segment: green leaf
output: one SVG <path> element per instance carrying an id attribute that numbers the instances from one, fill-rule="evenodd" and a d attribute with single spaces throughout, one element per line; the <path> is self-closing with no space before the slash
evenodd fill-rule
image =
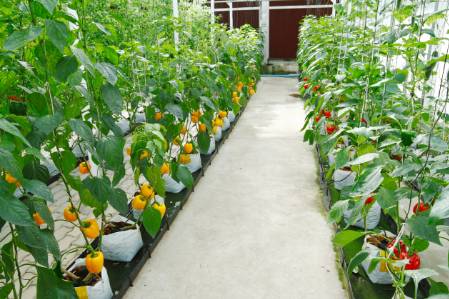
<path id="1" fill-rule="evenodd" d="M 78 68 L 78 64 L 77 60 L 75 56 L 64 56 L 57 62 L 55 76 L 58 81 L 63 82 L 67 81 L 68 77 L 72 74 L 76 72 Z"/>
<path id="2" fill-rule="evenodd" d="M 48 226 L 49 229 L 53 231 L 54 229 L 54 220 L 50 211 L 45 201 L 33 199 L 31 202 L 35 211 L 38 212 Z"/>
<path id="3" fill-rule="evenodd" d="M 22 176 L 22 172 L 16 160 L 12 154 L 8 151 L 2 148 L 0 148 L 0 167 L 6 170 L 7 171 L 17 179 L 21 180 Z"/>
<path id="4" fill-rule="evenodd" d="M 43 199 L 47 201 L 53 202 L 54 200 L 53 195 L 51 191 L 47 185 L 40 181 L 36 180 L 24 180 L 23 179 L 22 184 L 26 191 L 30 192 L 31 193 L 35 196 Z"/>
<path id="5" fill-rule="evenodd" d="M 69 124 L 72 130 L 80 137 L 85 141 L 89 143 L 93 144 L 94 140 L 94 136 L 90 127 L 85 124 L 82 120 L 77 119 L 73 119 L 69 121 Z"/>
<path id="6" fill-rule="evenodd" d="M 430 217 L 435 217 L 440 219 L 444 219 L 449 218 L 449 187 L 445 187 L 442 191 L 439 197 L 435 202 L 430 213 Z"/>
<path id="7" fill-rule="evenodd" d="M 9 298 L 8 296 L 11 292 L 13 288 L 13 283 L 8 283 L 0 287 L 0 298 Z"/>
<path id="8" fill-rule="evenodd" d="M 415 237 L 413 240 L 412 245 L 413 250 L 418 252 L 422 252 L 426 250 L 429 246 L 430 245 L 429 241 L 420 239 L 420 238 Z"/>
<path id="9" fill-rule="evenodd" d="M 380 258 L 373 258 L 370 263 L 370 264 L 368 268 L 368 273 L 372 273 L 377 267 L 381 260 Z"/>
<path id="10" fill-rule="evenodd" d="M 2 246 L 1 251 L 1 259 L 3 266 L 3 271 L 8 274 L 9 277 L 13 277 L 11 276 L 14 275 L 15 270 L 14 259 L 14 252 L 13 241 L 10 241 Z M 0 298 L 8 298 L 6 297 L 1 297 L 0 295 Z"/>
<path id="11" fill-rule="evenodd" d="M 104 177 L 101 178 L 97 177 L 87 177 L 87 178 L 83 180 L 83 184 L 97 200 L 103 203 L 107 202 L 108 199 L 112 192 L 112 188 L 108 178 Z"/>
<path id="12" fill-rule="evenodd" d="M 96 147 L 97 153 L 103 161 L 105 161 L 107 169 L 114 170 L 120 168 L 118 167 L 123 167 L 123 161 L 124 157 L 123 152 L 125 141 L 123 138 L 114 136 L 108 136 L 97 142 Z"/>
<path id="13" fill-rule="evenodd" d="M 212 100 L 207 97 L 203 96 L 200 96 L 200 99 L 202 103 L 210 108 L 215 111 L 217 111 L 218 110 L 216 106 Z"/>
<path id="14" fill-rule="evenodd" d="M 117 114 L 121 113 L 123 105 L 123 101 L 118 88 L 114 86 L 109 83 L 103 85 L 101 89 L 102 97 L 106 104 L 113 113 L 117 113 Z"/>
<path id="15" fill-rule="evenodd" d="M 102 115 L 102 120 L 106 127 L 110 129 L 114 134 L 115 136 L 122 137 L 124 135 L 121 129 L 116 123 L 115 119 L 110 115 L 104 115 L 106 114 Z"/>
<path id="16" fill-rule="evenodd" d="M 0 121 L 0 129 L 8 133 L 17 137 L 26 145 L 30 147 L 31 147 L 30 143 L 28 141 L 22 134 L 18 128 L 7 120 L 3 118 L 1 118 Z"/>
<path id="17" fill-rule="evenodd" d="M 343 149 L 339 151 L 338 151 L 335 157 L 335 169 L 338 169 L 344 166 L 349 160 L 349 154 L 347 149 Z"/>
<path id="18" fill-rule="evenodd" d="M 344 214 L 344 210 L 346 209 L 348 204 L 348 200 L 340 200 L 333 204 L 331 209 L 329 212 L 328 217 L 328 221 L 332 223 L 336 223 L 340 222 Z"/>
<path id="19" fill-rule="evenodd" d="M 421 165 L 417 163 L 407 160 L 402 164 L 401 164 L 392 171 L 390 175 L 393 177 L 398 177 L 403 176 L 412 175 L 414 176 L 416 172 L 420 169 L 421 169 Z"/>
<path id="20" fill-rule="evenodd" d="M 210 144 L 210 136 L 206 133 L 208 132 L 199 132 L 197 138 L 200 151 L 202 154 L 206 154 L 209 150 Z"/>
<path id="21" fill-rule="evenodd" d="M 381 206 L 385 213 L 393 217 L 393 219 L 396 219 L 397 215 L 397 211 L 396 207 L 398 202 L 396 195 L 396 193 L 392 190 L 387 189 L 382 187 L 376 195 L 376 200 L 380 206 Z"/>
<path id="22" fill-rule="evenodd" d="M 379 157 L 380 156 L 376 153 L 367 153 L 369 154 L 365 154 L 347 163 L 346 162 L 346 166 L 351 166 L 358 165 L 369 162 Z"/>
<path id="23" fill-rule="evenodd" d="M 118 188 L 115 188 L 108 198 L 108 200 L 112 207 L 118 211 L 119 212 L 125 214 L 128 212 L 128 207 L 127 202 L 128 204 L 127 194 L 122 190 Z"/>
<path id="24" fill-rule="evenodd" d="M 147 206 L 142 215 L 142 219 L 145 230 L 154 238 L 156 236 L 160 229 L 161 223 L 162 222 L 161 215 L 158 210 L 155 209 L 151 206 Z"/>
<path id="25" fill-rule="evenodd" d="M 55 8 L 58 2 L 58 0 L 35 0 L 40 3 L 41 3 L 44 8 L 48 11 L 50 15 L 52 15 Z"/>
<path id="26" fill-rule="evenodd" d="M 48 37 L 55 47 L 63 54 L 64 54 L 64 49 L 65 47 L 68 43 L 69 36 L 69 32 L 66 25 L 63 23 L 51 20 L 46 20 L 46 27 L 47 31 L 46 32 Z"/>
<path id="27" fill-rule="evenodd" d="M 40 35 L 42 31 L 42 27 L 33 26 L 29 28 L 21 31 L 17 31 L 13 33 L 5 40 L 4 47 L 7 50 L 13 51 L 24 46 L 29 42 L 35 39 Z"/>
<path id="28" fill-rule="evenodd" d="M 82 65 L 85 66 L 89 73 L 93 76 L 95 75 L 94 71 L 94 67 L 91 61 L 87 55 L 86 55 L 82 49 L 72 46 L 70 47 L 73 54 Z"/>
<path id="29" fill-rule="evenodd" d="M 78 297 L 73 286 L 72 282 L 64 280 L 56 275 L 55 271 L 45 268 L 37 266 L 37 299 L 77 299 Z"/>
<path id="30" fill-rule="evenodd" d="M 193 186 L 193 177 L 191 173 L 187 167 L 183 165 L 179 165 L 177 168 L 176 172 L 176 176 L 187 188 L 191 189 Z"/>
<path id="31" fill-rule="evenodd" d="M 165 106 L 165 110 L 174 115 L 176 118 L 181 119 L 183 118 L 183 112 L 182 108 L 178 105 L 174 104 L 168 104 Z"/>
<path id="32" fill-rule="evenodd" d="M 350 261 L 347 269 L 348 275 L 351 275 L 354 269 L 362 263 L 369 255 L 370 254 L 366 251 L 361 251 L 357 253 Z"/>
<path id="33" fill-rule="evenodd" d="M 439 238 L 439 234 L 436 227 L 438 223 L 434 223 L 433 219 L 427 216 L 419 215 L 415 215 L 407 220 L 410 231 L 418 237 L 425 240 L 441 245 L 441 242 Z"/>
<path id="34" fill-rule="evenodd" d="M 405 270 L 405 275 L 412 278 L 414 282 L 415 290 L 415 294 L 417 294 L 418 289 L 420 281 L 424 279 L 428 278 L 432 276 L 438 275 L 438 272 L 434 271 L 435 270 L 424 268 L 420 268 L 422 269 L 412 270 Z"/>
<path id="35" fill-rule="evenodd" d="M 29 227 L 25 227 L 17 226 L 16 228 L 18 233 L 18 237 L 21 242 L 28 246 L 38 249 L 44 250 L 49 253 L 50 253 L 54 256 L 56 260 L 60 261 L 60 255 L 59 246 L 53 234 L 50 230 L 46 229 L 39 229 L 36 225 Z"/>
<path id="36" fill-rule="evenodd" d="M 45 165 L 41 165 L 39 160 L 37 159 L 32 159 L 26 163 L 22 171 L 25 178 L 31 180 L 35 179 L 40 181 L 44 183 L 48 183 L 50 178 L 50 174 L 48 169 Z"/>
<path id="37" fill-rule="evenodd" d="M 8 222 L 16 225 L 27 226 L 35 226 L 34 222 L 31 218 L 30 213 L 27 206 L 23 203 L 17 198 L 9 194 L 2 190 L 0 190 L 0 217 Z"/>
<path id="38" fill-rule="evenodd" d="M 369 195 L 375 191 L 379 187 L 383 180 L 383 177 L 381 173 L 383 167 L 379 166 L 374 167 L 366 168 L 359 177 L 353 188 L 353 190 L 350 194 L 350 196 L 365 196 Z"/>
<path id="39" fill-rule="evenodd" d="M 40 147 L 41 144 L 50 133 L 54 130 L 61 124 L 64 119 L 63 115 L 60 113 L 56 113 L 53 115 L 47 115 L 36 119 L 33 124 L 33 128 L 32 132 L 27 135 L 27 137 L 31 144 L 36 147 Z"/>
<path id="40" fill-rule="evenodd" d="M 429 295 L 445 294 L 449 294 L 449 290 L 447 286 L 442 282 L 432 281 L 434 280 L 429 279 L 429 281 L 431 284 L 430 292 Z"/>
<path id="41" fill-rule="evenodd" d="M 76 167 L 76 163 L 77 161 L 75 156 L 72 151 L 64 151 L 60 152 L 61 153 L 55 152 L 51 153 L 51 157 L 56 166 L 61 172 L 67 176 L 69 176 L 71 171 Z"/>
<path id="42" fill-rule="evenodd" d="M 118 79 L 116 73 L 116 68 L 111 64 L 103 62 L 99 63 L 96 63 L 95 66 L 96 68 L 102 75 L 110 84 L 115 85 Z"/>
<path id="43" fill-rule="evenodd" d="M 57 114 L 45 116 L 37 119 L 33 125 L 33 127 L 37 127 L 39 131 L 45 134 L 49 134 L 55 130 L 63 120 L 63 118 L 62 114 L 58 113 Z"/>
<path id="44" fill-rule="evenodd" d="M 339 232 L 335 235 L 334 239 L 334 243 L 338 246 L 343 247 L 356 240 L 364 236 L 365 234 L 364 232 L 351 230 L 346 230 Z"/>
<path id="45" fill-rule="evenodd" d="M 156 193 L 163 197 L 165 196 L 165 183 L 161 176 L 160 169 L 159 167 L 153 166 L 149 166 L 151 167 L 146 167 L 143 173 L 145 177 L 150 183 L 153 187 Z"/>

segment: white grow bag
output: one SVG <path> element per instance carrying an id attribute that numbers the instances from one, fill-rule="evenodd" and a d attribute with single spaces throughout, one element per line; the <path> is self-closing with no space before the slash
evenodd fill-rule
<path id="1" fill-rule="evenodd" d="M 169 174 L 164 174 L 163 177 L 162 177 L 165 183 L 165 188 L 166 192 L 174 193 L 178 193 L 182 191 L 185 187 L 182 182 L 178 182 L 172 178 Z"/>
<path id="2" fill-rule="evenodd" d="M 228 118 L 226 117 L 224 118 L 223 119 L 223 125 L 222 129 L 223 131 L 227 131 L 230 127 L 230 122 Z"/>
<path id="3" fill-rule="evenodd" d="M 187 164 L 185 165 L 189 170 L 192 174 L 202 168 L 201 160 L 201 156 L 200 153 L 195 153 L 197 154 L 189 154 L 190 158 L 191 161 Z"/>
<path id="4" fill-rule="evenodd" d="M 137 229 L 132 229 L 124 231 L 112 233 L 113 234 L 104 235 L 101 248 L 103 252 L 105 259 L 113 261 L 126 262 L 131 261 L 143 245 L 143 241 L 141 235 L 139 227 L 135 228 Z M 130 224 L 131 225 L 135 223 L 122 216 L 119 216 L 114 219 L 115 222 L 120 222 L 122 221 Z"/>
<path id="5" fill-rule="evenodd" d="M 366 216 L 366 229 L 370 230 L 371 229 L 376 228 L 379 223 L 381 215 L 381 208 L 379 204 L 378 204 L 376 200 L 371 206 Z M 364 220 L 364 219 L 361 214 L 357 219 L 353 226 L 365 229 Z M 351 210 L 347 209 L 344 212 L 344 219 L 347 224 L 351 216 L 352 212 Z"/>
<path id="6" fill-rule="evenodd" d="M 146 118 L 145 113 L 141 112 L 137 113 L 135 115 L 135 122 L 138 123 L 142 123 L 146 122 Z"/>
<path id="7" fill-rule="evenodd" d="M 231 123 L 235 121 L 235 117 L 236 117 L 233 111 L 229 111 L 227 117 Z"/>
<path id="8" fill-rule="evenodd" d="M 222 128 L 220 127 L 218 127 L 217 131 L 214 135 L 215 141 L 217 141 L 217 142 L 221 140 L 222 138 Z"/>
<path id="9" fill-rule="evenodd" d="M 86 288 L 87 293 L 87 299 L 109 299 L 113 297 L 113 293 L 110 284 L 109 279 L 106 268 L 104 266 L 101 272 L 101 279 L 95 285 L 91 286 L 84 286 L 76 287 L 77 293 L 84 293 L 79 289 Z M 85 266 L 85 259 L 77 259 L 69 270 L 70 272 L 77 267 L 81 266 Z M 86 299 L 86 298 L 78 297 L 81 299 Z"/>
<path id="10" fill-rule="evenodd" d="M 369 235 L 368 234 L 365 238 L 362 250 L 366 250 L 370 255 L 362 262 L 362 266 L 371 281 L 372 282 L 378 284 L 383 284 L 385 285 L 392 284 L 394 280 L 386 265 L 383 261 L 379 262 L 374 270 L 370 274 L 368 271 L 371 262 L 373 258 L 376 258 L 380 256 L 385 256 L 389 253 L 366 241 Z M 391 262 L 389 267 L 394 267 L 396 262 Z M 398 261 L 398 268 L 401 262 Z M 387 235 L 392 235 L 391 233 L 387 233 Z M 407 281 L 410 279 L 407 277 Z"/>
<path id="11" fill-rule="evenodd" d="M 336 189 L 341 191 L 344 187 L 351 186 L 354 184 L 356 176 L 355 172 L 344 170 L 338 169 L 334 171 L 333 178 L 334 184 Z"/>
<path id="12" fill-rule="evenodd" d="M 207 156 L 208 155 L 212 154 L 215 150 L 216 146 L 215 143 L 215 139 L 212 135 L 210 138 L 210 143 L 209 148 L 207 152 Z"/>
<path id="13" fill-rule="evenodd" d="M 129 120 L 125 119 L 121 119 L 115 124 L 119 127 L 123 134 L 127 134 L 130 130 L 130 124 Z"/>

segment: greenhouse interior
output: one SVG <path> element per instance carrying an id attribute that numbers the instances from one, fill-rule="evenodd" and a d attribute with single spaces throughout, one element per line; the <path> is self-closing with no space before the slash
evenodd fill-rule
<path id="1" fill-rule="evenodd" d="M 0 299 L 146 299 L 343 299 L 449 299 L 449 87 L 449 1 L 423 0 L 0 0 Z"/>

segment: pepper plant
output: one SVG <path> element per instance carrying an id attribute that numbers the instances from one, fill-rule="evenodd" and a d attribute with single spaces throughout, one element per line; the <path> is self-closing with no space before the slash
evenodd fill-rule
<path id="1" fill-rule="evenodd" d="M 339 230 L 334 242 L 343 247 L 350 245 L 358 247 L 348 266 L 349 275 L 370 255 L 357 239 L 375 236 L 390 231 L 395 237 L 377 246 L 388 254 L 372 259 L 368 272 L 372 271 L 381 263 L 386 264 L 391 275 L 396 298 L 405 298 L 404 290 L 410 277 L 415 282 L 415 292 L 408 295 L 418 299 L 418 284 L 420 280 L 437 275 L 438 265 L 432 265 L 420 260 L 419 254 L 434 246 L 442 246 L 448 239 L 446 221 L 449 208 L 447 175 L 448 163 L 447 109 L 448 83 L 446 32 L 437 32 L 437 24 L 447 22 L 446 9 L 431 10 L 434 1 L 417 1 L 405 4 L 400 1 L 352 0 L 336 6 L 336 17 L 306 17 L 301 28 L 297 62 L 301 71 L 300 92 L 304 97 L 308 112 L 303 129 L 305 142 L 316 144 L 331 196 L 329 220 L 338 224 Z M 380 224 L 374 229 L 367 229 L 367 218 L 374 205 L 380 205 L 382 215 Z M 448 293 L 447 288 L 430 279 L 432 294 Z M 363 228 L 358 230 L 353 227 L 361 218 Z M 336 172 L 347 174 L 337 179 Z M 344 180 L 345 186 L 336 188 Z M 397 267 L 397 260 L 405 261 Z"/>

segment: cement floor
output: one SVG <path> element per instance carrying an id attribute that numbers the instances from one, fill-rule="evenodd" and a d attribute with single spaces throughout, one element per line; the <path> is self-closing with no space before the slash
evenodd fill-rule
<path id="1" fill-rule="evenodd" d="M 251 100 L 233 132 L 222 148 L 189 200 L 140 273 L 125 298 L 177 298 L 233 298 L 272 298 L 333 299 L 346 298 L 346 294 L 339 279 L 331 240 L 333 231 L 326 221 L 321 202 L 321 193 L 318 182 L 317 168 L 312 147 L 302 142 L 300 131 L 305 113 L 299 99 L 290 95 L 297 91 L 295 78 L 262 78 L 257 93 Z"/>

